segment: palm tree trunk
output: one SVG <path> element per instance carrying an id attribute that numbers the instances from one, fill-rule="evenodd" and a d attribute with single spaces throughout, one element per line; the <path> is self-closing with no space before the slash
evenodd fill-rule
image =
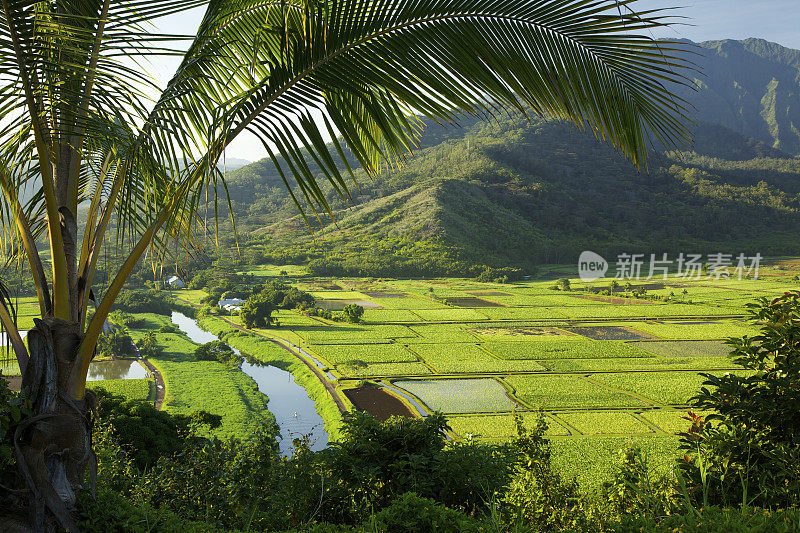
<path id="1" fill-rule="evenodd" d="M 90 391 L 79 401 L 73 400 L 74 388 L 69 377 L 76 362 L 81 338 L 79 325 L 54 318 L 35 320 L 36 326 L 28 334 L 30 359 L 23 375 L 23 388 L 29 392 L 33 416 L 20 424 L 15 431 L 14 440 L 19 475 L 24 484 L 28 498 L 26 504 L 29 515 L 29 524 L 18 531 L 50 532 L 58 526 L 72 532 L 78 531 L 75 519 L 75 505 L 78 492 L 83 489 L 86 470 L 89 465 L 94 479 L 96 461 L 91 445 L 92 416 L 95 404 L 93 395 Z"/>

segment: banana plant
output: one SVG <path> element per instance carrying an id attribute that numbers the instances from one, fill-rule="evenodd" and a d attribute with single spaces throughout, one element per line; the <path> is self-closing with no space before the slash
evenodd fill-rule
<path id="1" fill-rule="evenodd" d="M 22 487 L 12 493 L 20 507 L 1 511 L 9 522 L 31 520 L 33 529 L 44 530 L 55 524 L 75 532 L 74 501 L 94 460 L 90 440 L 93 396 L 85 387 L 88 368 L 104 322 L 128 276 L 146 254 L 159 258 L 174 244 L 192 248 L 197 242 L 197 212 L 208 196 L 224 190 L 224 177 L 216 167 L 226 148 L 243 132 L 256 134 L 299 206 L 302 202 L 315 212 L 331 211 L 311 166 L 347 198 L 353 160 L 373 176 L 401 161 L 416 145 L 426 120 L 452 125 L 464 114 L 489 116 L 510 110 L 570 120 L 578 128 L 612 144 L 635 164 L 645 168 L 651 143 L 670 146 L 686 144 L 690 108 L 673 94 L 676 85 L 689 85 L 690 58 L 679 44 L 650 38 L 650 30 L 672 23 L 662 11 L 639 11 L 631 0 L 0 0 L 0 177 L 3 256 L 25 262 L 37 289 L 40 316 L 24 343 L 9 305 L 0 305 L 0 319 L 20 367 L 34 415 L 18 426 L 14 438 Z M 154 20 L 205 6 L 195 37 L 157 33 Z M 121 267 L 103 291 L 93 280 L 103 243 L 114 238 L 122 256 Z M 157 56 L 178 56 L 179 65 L 166 86 L 144 74 L 142 65 Z"/>

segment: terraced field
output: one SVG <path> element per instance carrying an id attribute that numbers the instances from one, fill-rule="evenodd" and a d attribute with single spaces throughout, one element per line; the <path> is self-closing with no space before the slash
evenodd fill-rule
<path id="1" fill-rule="evenodd" d="M 677 433 L 687 429 L 686 406 L 703 381 L 698 372 L 722 373 L 735 370 L 725 338 L 756 334 L 757 329 L 747 321 L 746 304 L 759 297 L 774 297 L 796 286 L 780 281 L 672 280 L 654 286 L 643 299 L 616 292 L 612 298 L 586 291 L 592 287 L 572 279 L 572 292 L 553 290 L 553 282 L 483 283 L 462 279 L 406 280 L 336 279 L 302 279 L 297 286 L 312 291 L 321 307 L 336 308 L 337 302 L 355 300 L 367 302 L 363 323 L 355 325 L 281 312 L 279 328 L 259 330 L 260 334 L 287 339 L 327 368 L 338 390 L 357 387 L 366 381 L 388 384 L 406 395 L 399 399 L 429 412 L 436 410 L 449 414 L 453 439 L 505 440 L 515 433 L 514 414 L 531 424 L 541 409 L 549 423 L 556 461 L 585 483 L 598 482 L 597 472 L 611 471 L 619 446 L 631 441 L 665 459 L 677 451 Z M 611 280 L 598 280 L 593 288 L 607 288 Z"/>

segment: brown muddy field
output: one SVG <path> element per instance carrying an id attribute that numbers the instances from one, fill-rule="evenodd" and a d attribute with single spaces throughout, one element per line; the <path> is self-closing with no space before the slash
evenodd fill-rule
<path id="1" fill-rule="evenodd" d="M 384 389 L 376 387 L 360 387 L 362 388 L 344 390 L 344 393 L 359 410 L 364 411 L 372 415 L 379 421 L 384 421 L 388 419 L 392 416 L 402 416 L 410 418 L 414 417 L 413 413 L 396 397 L 387 393 Z"/>

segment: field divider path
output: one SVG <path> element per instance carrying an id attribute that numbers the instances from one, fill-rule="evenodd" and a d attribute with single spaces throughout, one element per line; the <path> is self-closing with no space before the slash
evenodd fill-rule
<path id="1" fill-rule="evenodd" d="M 155 365 L 147 359 L 142 358 L 138 347 L 133 341 L 132 345 L 138 361 L 139 361 L 146 367 L 153 377 L 155 390 L 154 408 L 157 410 L 161 410 L 163 405 L 163 401 L 165 397 L 166 385 L 162 375 Z"/>
<path id="2" fill-rule="evenodd" d="M 629 391 L 622 389 L 610 386 L 601 382 L 591 379 L 590 375 L 584 375 L 583 379 L 598 387 L 620 394 L 633 398 L 646 404 L 655 407 L 670 407 L 666 404 L 664 404 L 643 396 L 639 396 Z"/>
<path id="3" fill-rule="evenodd" d="M 242 325 L 236 324 L 224 317 L 217 317 L 233 327 L 243 332 L 263 338 L 282 348 L 304 363 L 315 375 L 330 394 L 341 414 L 345 414 L 350 411 L 338 393 L 335 387 L 326 377 L 322 371 L 300 354 L 291 348 L 288 344 L 284 344 L 285 341 L 278 340 L 263 334 L 255 332 L 246 328 Z M 181 298 L 175 298 L 196 308 L 201 307 Z"/>
<path id="4" fill-rule="evenodd" d="M 161 410 L 165 396 L 166 387 L 162 376 L 160 372 L 153 363 L 146 359 L 140 359 L 150 372 L 154 379 L 155 393 L 154 406 L 156 410 Z"/>
<path id="5" fill-rule="evenodd" d="M 747 319 L 748 315 L 740 314 L 732 315 L 696 315 L 688 316 L 684 315 L 662 316 L 657 317 L 647 316 L 603 317 L 576 317 L 528 319 L 515 318 L 511 319 L 494 319 L 472 320 L 468 319 L 458 320 L 430 320 L 419 322 L 399 321 L 395 322 L 389 321 L 385 323 L 388 325 L 396 324 L 408 327 L 430 325 L 460 325 L 515 324 L 524 323 L 533 326 L 569 327 L 577 324 L 590 323 L 590 324 L 603 323 L 639 322 L 684 321 L 696 321 L 700 319 L 704 321 L 727 320 L 738 320 Z M 535 306 L 519 306 L 514 308 L 535 308 Z M 452 309 L 471 309 L 476 310 L 479 308 L 457 308 Z M 406 310 L 412 312 L 414 310 Z"/>
<path id="6" fill-rule="evenodd" d="M 662 433 L 668 435 L 670 434 L 662 428 L 657 425 L 644 417 L 641 412 L 635 412 L 630 414 L 632 416 L 647 426 L 654 430 L 654 433 Z"/>
<path id="7" fill-rule="evenodd" d="M 633 374 L 664 373 L 662 372 L 680 373 L 723 372 L 731 371 L 737 369 L 732 367 L 723 368 L 695 368 L 662 370 L 664 369 L 609 370 L 598 370 L 550 371 L 546 370 L 520 371 L 502 371 L 450 372 L 444 373 L 436 372 L 432 374 L 404 374 L 402 378 L 432 380 L 439 379 L 476 378 L 485 377 L 526 376 L 545 376 L 574 375 L 581 376 L 628 373 Z M 359 375 L 355 377 L 345 376 L 346 379 L 394 379 L 399 377 L 379 374 L 373 375 Z"/>

